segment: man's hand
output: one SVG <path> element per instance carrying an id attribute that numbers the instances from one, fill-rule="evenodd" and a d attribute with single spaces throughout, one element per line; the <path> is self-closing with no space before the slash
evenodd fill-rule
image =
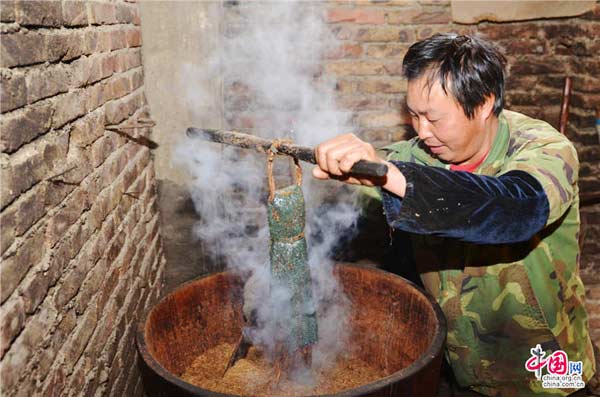
<path id="1" fill-rule="evenodd" d="M 335 179 L 343 181 L 350 184 L 355 184 L 367 186 L 381 186 L 389 191 L 402 197 L 404 196 L 406 180 L 397 167 L 379 158 L 373 146 L 368 143 L 361 140 L 352 134 L 344 134 L 324 142 L 317 146 L 315 150 L 315 155 L 317 162 L 317 166 L 313 170 L 313 176 L 317 179 Z M 351 167 L 360 160 L 383 163 L 388 165 L 388 174 L 382 178 L 362 177 L 350 174 Z"/>

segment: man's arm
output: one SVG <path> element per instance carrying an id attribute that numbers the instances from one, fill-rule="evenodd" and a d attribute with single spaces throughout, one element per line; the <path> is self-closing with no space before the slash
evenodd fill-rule
<path id="1" fill-rule="evenodd" d="M 533 177 L 524 171 L 513 171 L 498 177 L 491 177 L 404 162 L 392 162 L 404 176 L 407 182 L 404 197 L 382 189 L 383 206 L 388 223 L 394 228 L 407 232 L 453 238 L 463 241 L 482 244 L 496 244 L 526 241 L 545 226 L 549 212 L 549 203 L 541 184 Z"/>
<path id="2" fill-rule="evenodd" d="M 512 159 L 504 174 L 497 177 L 484 176 L 403 162 L 390 163 L 390 173 L 381 181 L 373 181 L 344 177 L 353 163 L 358 160 L 383 161 L 359 146 L 368 145 L 354 137 L 334 141 L 333 149 L 326 147 L 320 152 L 321 160 L 312 175 L 323 178 L 337 177 L 348 182 L 381 187 L 387 221 L 394 228 L 412 233 L 436 235 L 481 244 L 501 244 L 528 240 L 545 226 L 559 219 L 572 203 L 575 194 L 577 161 L 575 152 L 568 140 L 562 138 L 541 144 L 535 142 Z M 337 150 L 345 161 L 335 162 Z"/>

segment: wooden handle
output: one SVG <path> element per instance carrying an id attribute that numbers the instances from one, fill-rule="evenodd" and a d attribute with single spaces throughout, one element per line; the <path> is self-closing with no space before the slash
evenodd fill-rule
<path id="1" fill-rule="evenodd" d="M 231 131 L 208 129 L 200 129 L 191 127 L 186 130 L 186 135 L 191 138 L 196 138 L 214 142 L 226 144 L 244 148 L 253 149 L 261 152 L 265 152 L 273 147 L 275 141 L 236 131 Z M 314 149 L 280 141 L 276 147 L 277 153 L 291 156 L 305 162 L 316 164 Z M 388 171 L 387 165 L 380 163 L 361 160 L 352 165 L 351 173 L 364 176 L 375 177 L 382 177 L 386 175 Z"/>

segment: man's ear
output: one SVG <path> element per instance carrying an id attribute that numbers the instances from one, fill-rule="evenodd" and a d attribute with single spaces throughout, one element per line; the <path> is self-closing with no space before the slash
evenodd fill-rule
<path id="1" fill-rule="evenodd" d="M 488 95 L 490 96 L 486 97 L 484 102 L 480 107 L 479 111 L 480 110 L 482 119 L 485 120 L 492 116 L 493 116 L 493 111 L 495 100 L 495 96 L 493 95 Z"/>

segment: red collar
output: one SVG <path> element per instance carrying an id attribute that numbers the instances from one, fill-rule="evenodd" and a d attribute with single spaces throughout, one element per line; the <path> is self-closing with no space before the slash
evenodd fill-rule
<path id="1" fill-rule="evenodd" d="M 459 165 L 452 164 L 450 165 L 450 169 L 454 171 L 464 171 L 472 173 L 474 171 L 483 163 L 489 152 L 489 149 L 480 160 L 475 163 L 471 164 Z"/>

